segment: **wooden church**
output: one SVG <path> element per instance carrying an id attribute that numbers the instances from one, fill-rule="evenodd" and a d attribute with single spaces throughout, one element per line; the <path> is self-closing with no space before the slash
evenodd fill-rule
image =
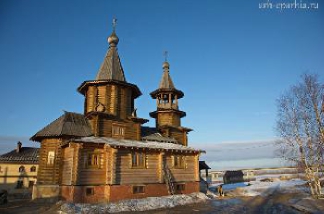
<path id="1" fill-rule="evenodd" d="M 135 99 L 140 96 L 141 92 L 137 85 L 127 82 L 117 49 L 119 40 L 113 26 L 113 33 L 108 37 L 109 49 L 94 80 L 85 81 L 76 89 L 85 97 L 83 114 L 67 112 L 32 136 L 31 140 L 40 142 L 39 163 L 37 182 L 33 189 L 33 198 L 61 198 L 68 201 L 90 203 L 117 201 L 123 199 L 141 198 L 153 196 L 163 196 L 173 194 L 185 194 L 199 191 L 199 154 L 204 151 L 188 147 L 187 133 L 192 130 L 181 126 L 181 118 L 187 114 L 180 110 L 178 100 L 185 96 L 181 90 L 176 89 L 171 79 L 168 62 L 164 62 L 162 78 L 158 89 L 150 93 L 151 97 L 156 100 L 157 109 L 149 114 L 156 120 L 156 127 L 147 127 L 143 126 L 148 120 L 138 117 L 134 107 Z"/>

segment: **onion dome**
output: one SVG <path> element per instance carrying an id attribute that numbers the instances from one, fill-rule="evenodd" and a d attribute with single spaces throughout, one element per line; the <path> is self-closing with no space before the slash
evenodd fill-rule
<path id="1" fill-rule="evenodd" d="M 108 38 L 109 39 L 107 39 L 110 46 L 117 46 L 117 45 L 119 41 L 119 39 L 114 30 L 112 33 Z"/>

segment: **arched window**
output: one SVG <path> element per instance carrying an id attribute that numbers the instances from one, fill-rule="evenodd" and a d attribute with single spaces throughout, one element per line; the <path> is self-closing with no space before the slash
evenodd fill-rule
<path id="1" fill-rule="evenodd" d="M 30 169 L 30 172 L 36 172 L 36 166 L 32 166 Z"/>
<path id="2" fill-rule="evenodd" d="M 19 168 L 19 172 L 25 172 L 25 167 L 24 166 L 20 166 Z"/>

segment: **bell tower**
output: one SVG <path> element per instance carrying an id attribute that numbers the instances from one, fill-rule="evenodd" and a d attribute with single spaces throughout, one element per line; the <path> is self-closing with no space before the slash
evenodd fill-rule
<path id="1" fill-rule="evenodd" d="M 181 126 L 181 118 L 186 116 L 186 112 L 179 110 L 179 104 L 178 100 L 184 97 L 184 93 L 180 90 L 176 89 L 171 78 L 169 68 L 170 70 L 170 64 L 166 61 L 162 64 L 163 71 L 162 78 L 160 82 L 159 88 L 152 92 L 150 94 L 153 99 L 156 99 L 157 110 L 150 113 L 150 116 L 156 120 L 156 127 L 164 137 L 172 137 L 176 139 L 180 144 L 187 146 L 187 133 L 193 130 Z"/>

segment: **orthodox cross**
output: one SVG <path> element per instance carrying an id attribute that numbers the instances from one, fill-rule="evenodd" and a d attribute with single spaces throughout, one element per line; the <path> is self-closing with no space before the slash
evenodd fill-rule
<path id="1" fill-rule="evenodd" d="M 114 33 L 115 31 L 115 30 L 117 23 L 117 19 L 115 18 L 114 17 L 112 22 L 113 28 Z"/>
<path id="2" fill-rule="evenodd" d="M 168 53 L 168 51 L 164 51 L 163 56 L 164 54 L 165 60 L 166 61 L 167 61 Z"/>

